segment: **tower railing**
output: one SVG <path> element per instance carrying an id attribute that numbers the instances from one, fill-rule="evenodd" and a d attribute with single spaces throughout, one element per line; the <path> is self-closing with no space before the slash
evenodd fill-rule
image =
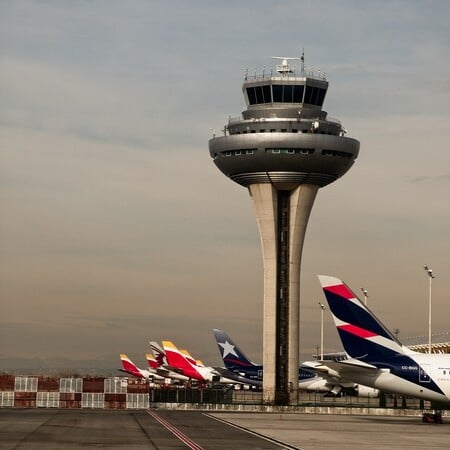
<path id="1" fill-rule="evenodd" d="M 228 119 L 228 124 L 231 124 L 240 122 L 244 121 L 244 119 L 242 115 L 238 115 L 240 116 L 229 116 Z M 327 116 L 325 120 L 329 122 L 335 123 L 341 126 L 342 126 L 342 122 L 338 119 L 333 117 Z M 270 121 L 275 119 L 278 120 L 291 120 L 293 119 L 284 118 L 280 117 L 282 118 L 264 118 L 260 120 L 266 121 Z M 308 121 L 320 120 L 324 120 L 319 117 L 319 115 L 317 116 L 312 116 L 307 118 Z M 254 119 L 248 119 L 249 122 L 253 122 L 256 120 Z"/>
<path id="2" fill-rule="evenodd" d="M 257 69 L 256 68 L 252 74 L 247 68 L 244 78 L 245 81 L 268 81 L 272 80 L 279 81 L 289 79 L 307 78 L 314 79 L 322 81 L 327 81 L 326 73 L 321 71 L 320 69 L 312 68 L 305 68 L 304 71 L 298 70 L 294 66 L 292 72 L 287 72 L 282 75 L 279 74 L 275 68 L 272 67 L 268 69 L 263 69 L 261 73 L 257 73 Z"/>

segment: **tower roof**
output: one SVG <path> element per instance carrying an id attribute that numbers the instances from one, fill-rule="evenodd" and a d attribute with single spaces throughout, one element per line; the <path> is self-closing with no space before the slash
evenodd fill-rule
<path id="1" fill-rule="evenodd" d="M 303 55 L 301 58 L 285 57 L 271 57 L 274 59 L 282 62 L 275 67 L 271 66 L 269 70 L 264 67 L 259 73 L 256 69 L 252 75 L 246 70 L 242 88 L 247 106 L 249 110 L 258 109 L 262 107 L 280 106 L 287 107 L 296 103 L 296 108 L 305 106 L 312 107 L 322 107 L 328 86 L 328 82 L 326 78 L 326 74 L 319 69 L 309 68 L 305 68 Z M 300 60 L 300 67 L 292 63 Z"/>

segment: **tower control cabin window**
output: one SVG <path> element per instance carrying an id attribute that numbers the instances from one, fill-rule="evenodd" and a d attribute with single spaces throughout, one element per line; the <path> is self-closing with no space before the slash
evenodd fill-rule
<path id="1" fill-rule="evenodd" d="M 273 102 L 286 103 L 302 103 L 303 101 L 304 85 L 283 85 L 276 84 L 272 85 L 273 97 Z"/>
<path id="2" fill-rule="evenodd" d="M 247 97 L 250 105 L 270 103 L 307 103 L 313 105 L 322 106 L 326 93 L 326 89 L 310 86 L 299 85 L 285 84 L 274 84 L 272 85 L 268 85 L 249 87 L 246 88 Z"/>
<path id="3" fill-rule="evenodd" d="M 270 87 L 269 85 L 260 86 L 250 87 L 246 88 L 247 95 L 250 105 L 256 104 L 271 103 L 272 101 Z"/>
<path id="4" fill-rule="evenodd" d="M 309 86 L 306 86 L 304 101 L 304 103 L 310 104 L 313 105 L 322 106 L 325 96 L 326 90 L 321 88 Z"/>

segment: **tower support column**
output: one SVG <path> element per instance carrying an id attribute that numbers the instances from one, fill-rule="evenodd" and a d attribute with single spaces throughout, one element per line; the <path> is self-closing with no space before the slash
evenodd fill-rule
<path id="1" fill-rule="evenodd" d="M 299 334 L 300 326 L 299 322 L 300 318 L 300 274 L 303 245 L 308 222 L 315 198 L 319 188 L 317 185 L 303 184 L 295 188 L 290 194 L 290 254 L 289 295 L 289 342 L 295 344 L 289 346 L 289 381 L 292 388 L 290 391 L 289 400 L 290 404 L 298 404 L 299 359 L 299 344 L 300 338 Z"/>
<path id="2" fill-rule="evenodd" d="M 288 190 L 280 189 L 269 183 L 251 184 L 249 190 L 254 205 L 262 246 L 264 274 L 263 357 L 264 372 L 263 383 L 263 399 L 266 404 L 296 404 L 298 400 L 299 362 L 299 312 L 300 290 L 300 267 L 303 243 L 309 217 L 318 188 L 314 185 L 300 185 Z"/>
<path id="3" fill-rule="evenodd" d="M 276 388 L 276 303 L 277 246 L 276 244 L 277 228 L 277 192 L 273 185 L 269 183 L 263 183 L 259 184 L 253 184 L 248 187 L 254 206 L 261 241 L 263 257 L 264 295 L 263 310 L 263 365 L 264 369 L 263 380 L 263 402 L 269 404 L 275 404 Z"/>

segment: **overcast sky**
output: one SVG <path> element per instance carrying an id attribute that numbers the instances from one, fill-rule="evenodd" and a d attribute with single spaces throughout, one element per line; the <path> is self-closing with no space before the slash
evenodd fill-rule
<path id="1" fill-rule="evenodd" d="M 245 107 L 241 87 L 245 70 L 271 66 L 271 56 L 299 56 L 304 47 L 306 64 L 326 71 L 330 84 L 324 109 L 344 123 L 349 135 L 361 141 L 360 155 L 350 172 L 333 184 L 320 190 L 309 222 L 302 264 L 301 311 L 301 359 L 310 358 L 320 343 L 320 302 L 323 298 L 316 273 L 343 277 L 358 294 L 362 285 L 369 291 L 369 305 L 390 328 L 400 330 L 400 338 L 428 333 L 428 278 L 422 266 L 428 263 L 437 275 L 433 283 L 433 329 L 437 332 L 449 331 L 450 267 L 450 40 L 448 28 L 449 1 L 170 1 L 62 1 L 0 0 L 0 369 L 19 367 L 38 357 L 42 366 L 54 366 L 57 358 L 67 358 L 72 366 L 91 359 L 112 368 L 119 365 L 118 353 L 125 352 L 143 367 L 149 340 L 172 340 L 209 364 L 220 363 L 211 328 L 224 328 L 256 362 L 262 361 L 262 259 L 257 226 L 248 192 L 222 175 L 209 157 L 208 140 L 222 129 L 229 115 L 238 116 Z M 325 316 L 325 351 L 342 349 L 328 312 Z"/>

